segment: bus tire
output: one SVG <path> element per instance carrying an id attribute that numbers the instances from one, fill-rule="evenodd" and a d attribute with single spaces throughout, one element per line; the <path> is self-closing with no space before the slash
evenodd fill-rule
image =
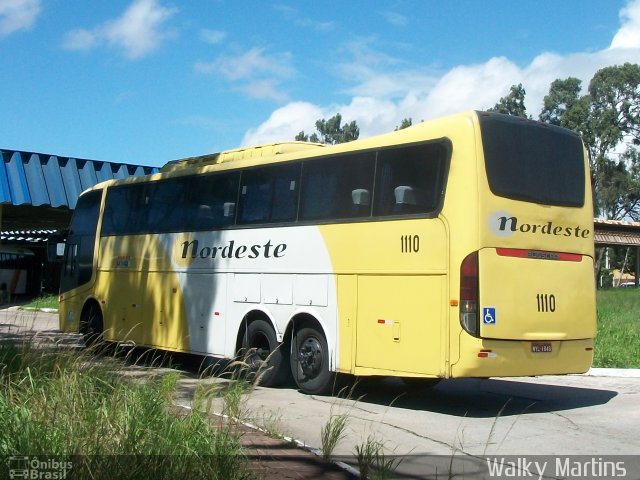
<path id="1" fill-rule="evenodd" d="M 104 329 L 102 313 L 99 307 L 94 303 L 90 303 L 87 308 L 86 312 L 83 315 L 80 326 L 80 333 L 83 333 L 85 344 L 88 348 L 104 342 L 103 333 Z"/>
<path id="2" fill-rule="evenodd" d="M 329 353 L 326 339 L 322 332 L 311 326 L 305 326 L 295 332 L 292 342 L 291 368 L 294 379 L 300 390 L 305 394 L 320 395 L 328 393 L 332 387 L 335 376 L 329 369 Z"/>
<path id="3" fill-rule="evenodd" d="M 268 321 L 261 319 L 252 320 L 247 327 L 242 344 L 242 349 L 244 356 L 242 359 L 248 366 L 248 376 L 250 381 L 255 381 L 257 385 L 268 387 L 273 387 L 282 384 L 286 378 L 287 373 L 286 368 L 286 363 L 282 346 L 278 342 L 273 328 Z"/>

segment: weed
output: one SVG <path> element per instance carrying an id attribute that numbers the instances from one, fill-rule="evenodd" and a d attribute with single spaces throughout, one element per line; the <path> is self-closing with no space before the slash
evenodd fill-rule
<path id="1" fill-rule="evenodd" d="M 326 460 L 330 459 L 333 452 L 338 443 L 345 435 L 345 431 L 348 421 L 348 416 L 345 414 L 335 415 L 331 414 L 329 419 L 325 425 L 321 428 L 321 448 L 323 456 Z"/>
<path id="2" fill-rule="evenodd" d="M 365 442 L 355 447 L 355 453 L 357 458 L 361 479 L 390 479 L 401 461 L 399 458 L 387 458 L 384 452 L 384 444 L 373 435 L 369 435 Z"/>

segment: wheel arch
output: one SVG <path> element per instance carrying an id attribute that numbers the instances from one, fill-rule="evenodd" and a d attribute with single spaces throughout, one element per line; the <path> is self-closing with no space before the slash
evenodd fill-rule
<path id="1" fill-rule="evenodd" d="M 242 349 L 243 339 L 246 334 L 248 325 L 255 320 L 260 319 L 265 320 L 270 324 L 276 335 L 278 338 L 279 333 L 275 323 L 271 315 L 263 309 L 259 308 L 254 308 L 249 310 L 244 314 L 239 326 L 236 338 L 234 353 L 238 352 Z"/>
<path id="2" fill-rule="evenodd" d="M 305 311 L 299 311 L 294 313 L 288 323 L 284 333 L 283 342 L 286 342 L 286 348 L 290 350 L 291 349 L 292 339 L 295 331 L 305 327 L 312 327 L 322 334 L 327 342 L 327 347 L 329 351 L 330 368 L 335 369 L 335 348 L 331 341 L 331 336 L 327 335 L 327 328 L 320 316 L 313 312 Z"/>
<path id="3" fill-rule="evenodd" d="M 87 333 L 87 316 L 92 306 L 94 306 L 99 310 L 102 317 L 104 318 L 104 313 L 101 306 L 99 301 L 94 297 L 88 297 L 84 302 L 81 310 L 78 327 L 79 333 L 83 334 Z"/>

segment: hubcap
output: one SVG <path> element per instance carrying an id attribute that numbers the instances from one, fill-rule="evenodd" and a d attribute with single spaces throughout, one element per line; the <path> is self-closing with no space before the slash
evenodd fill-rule
<path id="1" fill-rule="evenodd" d="M 305 376 L 310 377 L 315 377 L 320 373 L 323 361 L 323 353 L 322 348 L 319 342 L 316 338 L 310 337 L 305 339 L 300 347 L 298 356 L 301 368 Z"/>

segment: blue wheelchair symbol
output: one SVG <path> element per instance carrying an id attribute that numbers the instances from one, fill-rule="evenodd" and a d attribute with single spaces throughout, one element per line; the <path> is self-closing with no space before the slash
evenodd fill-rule
<path id="1" fill-rule="evenodd" d="M 482 323 L 485 325 L 492 325 L 496 324 L 496 311 L 495 307 L 483 307 L 482 319 Z"/>

